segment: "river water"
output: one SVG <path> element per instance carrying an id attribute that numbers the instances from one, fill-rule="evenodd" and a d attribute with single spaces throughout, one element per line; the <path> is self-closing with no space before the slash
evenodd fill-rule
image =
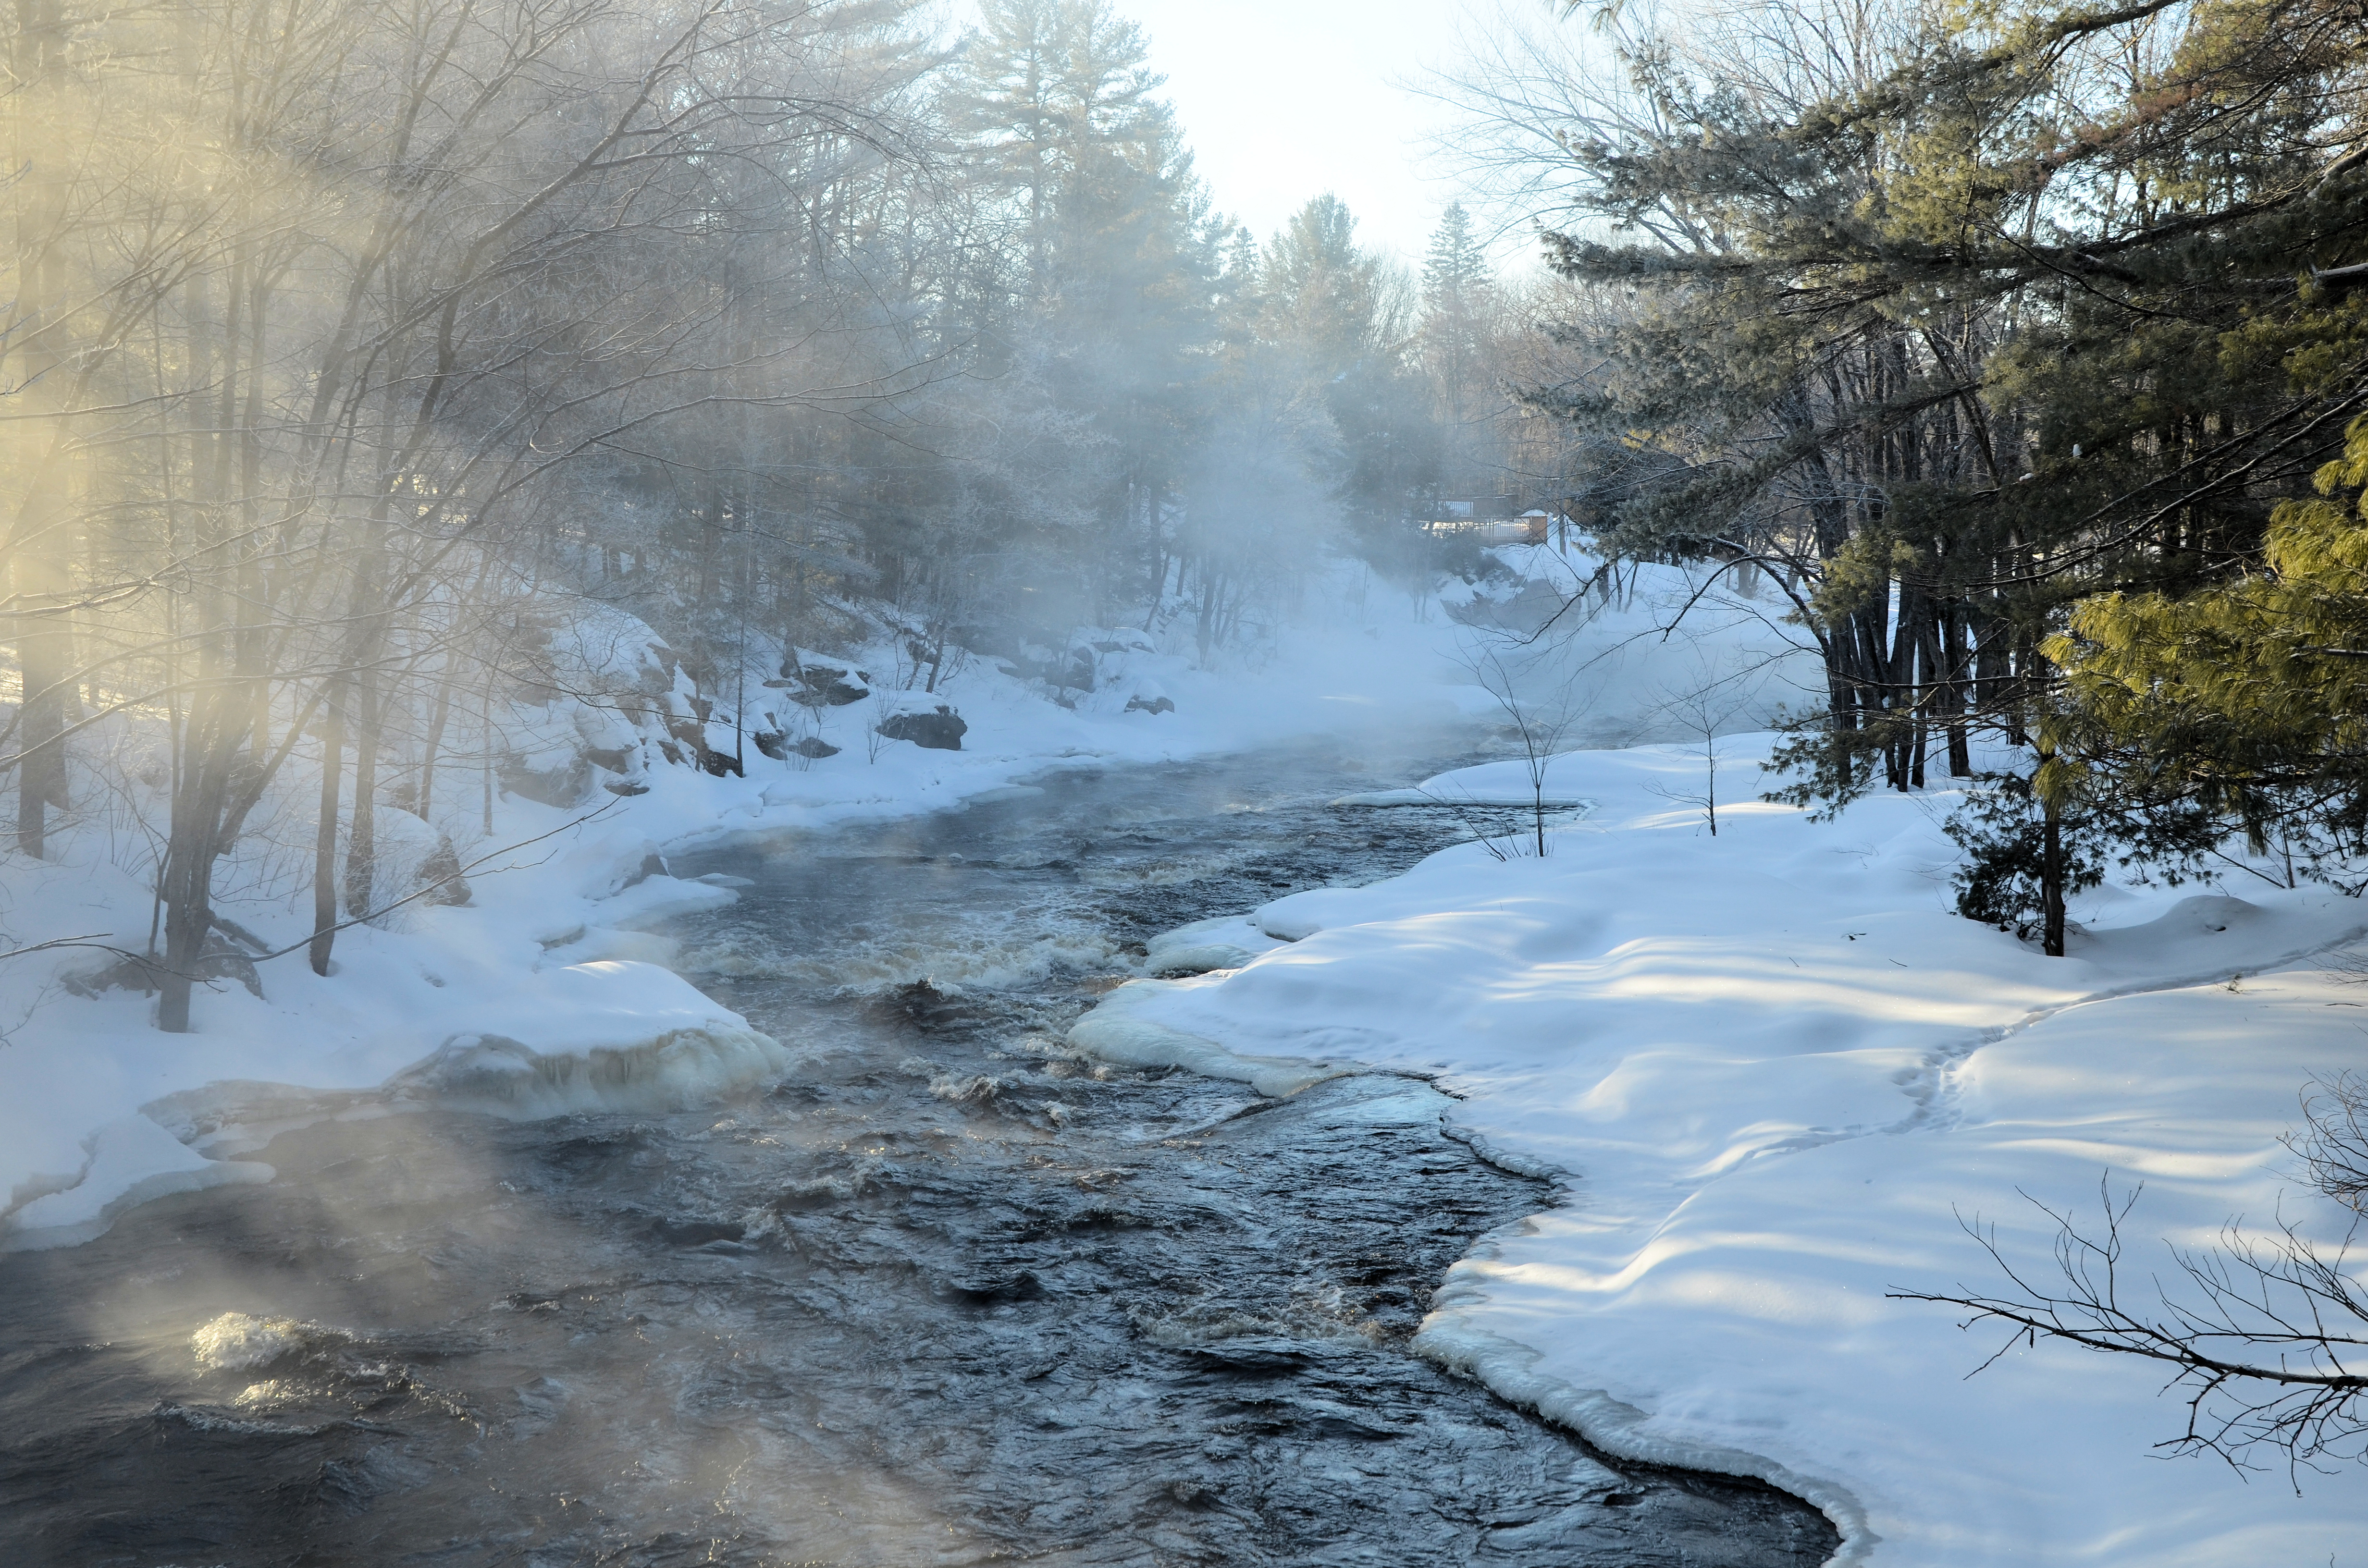
<path id="1" fill-rule="evenodd" d="M 1061 1034 L 1158 931 L 1303 888 L 1385 876 L 1465 831 L 1443 813 L 1327 807 L 1340 792 L 1397 784 L 1443 759 L 1378 770 L 1314 755 L 1049 778 L 1038 794 L 825 837 L 711 851 L 673 869 L 747 878 L 740 904 L 680 927 L 686 972 L 799 1053 L 801 1066 L 772 1092 L 695 1111 L 515 1122 L 461 1113 L 348 1114 L 281 1131 L 260 1153 L 280 1179 L 148 1204 L 86 1247 L 0 1260 L 0 1562 L 144 1568 L 317 1564 L 587 1565 L 1259 1564 L 1816 1564 L 1838 1539 L 1822 1516 L 1763 1485 L 1616 1463 L 1407 1351 L 1433 1287 L 1478 1238 L 1554 1202 L 1552 1187 L 1489 1167 L 1440 1131 L 1447 1098 L 1420 1080 L 1377 1074 L 1331 1080 L 1282 1101 L 1178 1072 L 1119 1070 L 1072 1057 Z"/>

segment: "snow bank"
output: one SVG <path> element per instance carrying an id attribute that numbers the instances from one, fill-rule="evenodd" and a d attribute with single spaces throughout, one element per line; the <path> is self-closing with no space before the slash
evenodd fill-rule
<path id="1" fill-rule="evenodd" d="M 926 695 L 964 720 L 960 751 L 934 750 L 871 734 L 879 719 L 921 699 L 887 687 L 899 651 L 887 644 L 841 658 L 798 651 L 801 671 L 880 676 L 863 699 L 802 706 L 788 685 L 750 684 L 745 711 L 696 691 L 679 658 L 633 617 L 589 605 L 547 627 L 550 701 L 519 701 L 505 722 L 504 790 L 486 826 L 477 780 L 447 778 L 426 820 L 392 810 L 383 876 L 401 881 L 440 849 L 469 864 L 467 906 L 418 903 L 337 936 L 333 975 L 313 976 L 301 949 L 256 965 L 260 995 L 224 983 L 196 997 L 192 1034 L 168 1038 L 151 1028 L 152 998 L 121 989 L 68 995 L 113 959 L 75 948 L 11 960 L 0 978 L 0 1249 L 81 1242 L 142 1198 L 266 1175 L 266 1167 L 203 1160 L 243 1142 L 220 1131 L 243 1116 L 282 1123 L 354 1105 L 427 1098 L 518 1116 L 676 1104 L 755 1086 L 786 1069 L 780 1048 L 669 971 L 735 971 L 734 954 L 685 954 L 655 926 L 734 899 L 732 888 L 665 875 L 663 852 L 734 839 L 790 842 L 840 824 L 1013 798 L 1050 770 L 1153 764 L 1308 742 L 1462 740 L 1502 709 L 1475 681 L 1474 604 L 1553 599 L 1586 584 L 1596 562 L 1518 546 L 1499 553 L 1509 573 L 1436 597 L 1408 597 L 1349 562 L 1317 582 L 1303 616 L 1255 653 L 1223 653 L 1203 666 L 1178 630 L 1087 629 L 1060 651 L 1065 688 L 976 657 Z M 1645 568 L 1630 593 L 1589 598 L 1569 617 L 1587 723 L 1635 733 L 1669 692 L 1730 655 L 1761 671 L 1782 666 L 1785 640 L 1745 600 L 1698 615 L 1691 642 L 1659 635 L 1693 582 L 1676 568 Z M 138 827 L 66 835 L 55 860 L 37 865 L 0 851 L 0 948 L 74 936 L 136 951 L 148 947 L 154 844 Z M 307 841 L 314 788 L 293 767 L 256 817 L 260 853 L 222 861 L 221 911 L 268 949 L 301 943 L 310 927 Z M 1159 953 L 1158 972 L 1232 968 L 1279 943 L 1267 930 L 1243 926 Z M 1142 1026 L 1121 1044 L 1111 1014 L 1109 1050 L 1220 1071 L 1218 1056 Z M 1565 663 L 1521 671 L 1567 697 Z M 1280 1085 L 1307 1068 L 1235 1064 Z M 721 778 L 666 756 L 744 766 Z"/>
<path id="2" fill-rule="evenodd" d="M 2285 1217 L 2340 1240 L 2344 1211 L 2292 1186 L 2283 1147 L 2304 1081 L 2358 1063 L 2367 993 L 2314 968 L 2310 956 L 2368 927 L 2362 905 L 2320 891 L 2100 888 L 2081 908 L 2071 957 L 2057 960 L 1950 913 L 1948 796 L 1870 798 L 1827 825 L 1759 801 L 1723 806 L 1714 838 L 1697 806 L 1702 751 L 1673 745 L 1558 757 L 1551 783 L 1596 810 L 1553 834 L 1551 857 L 1497 859 L 1464 845 L 1376 887 L 1298 893 L 1256 912 L 1257 928 L 1292 942 L 1193 982 L 1125 985 L 1078 1028 L 1076 1042 L 1191 1064 L 1251 1062 L 1275 1081 L 1353 1062 L 1433 1074 L 1462 1096 L 1457 1131 L 1508 1162 L 1569 1173 L 1568 1203 L 1498 1237 L 1452 1271 L 1417 1345 L 1622 1455 L 1766 1477 L 1821 1506 L 1846 1533 L 1842 1561 L 1913 1565 L 2356 1562 L 2368 1506 L 2357 1475 L 2241 1478 L 2213 1460 L 2164 1460 L 2151 1451 L 2186 1415 L 2146 1365 L 2043 1343 L 1967 1379 L 2002 1336 L 1962 1334 L 1950 1310 L 1884 1299 L 1887 1290 L 1996 1291 L 2004 1282 L 1957 1221 L 1978 1216 L 2028 1278 L 2053 1278 L 2054 1226 L 2022 1193 L 2096 1221 L 2100 1177 L 2146 1187 L 2131 1220 L 2138 1289 L 2169 1262 L 2157 1239 L 2209 1246 L 2230 1216 Z M 1432 779 L 1426 789 L 1489 798 L 1508 783 L 1502 766 Z M 1766 739 L 1722 741 L 1723 777 L 1748 790 Z"/>
<path id="3" fill-rule="evenodd" d="M 260 1142 L 239 1121 L 273 1126 L 426 1100 L 518 1116 L 677 1105 L 767 1083 L 789 1066 L 781 1049 L 669 971 L 685 960 L 659 925 L 734 900 L 732 888 L 666 875 L 664 850 L 744 835 L 788 840 L 842 823 L 1017 797 L 1047 770 L 1161 762 L 1315 739 L 1469 732 L 1470 713 L 1491 706 L 1469 683 L 1468 627 L 1347 564 L 1322 582 L 1305 617 L 1255 656 L 1226 654 L 1202 668 L 1169 633 L 1089 629 L 1063 655 L 1066 688 L 974 658 L 927 697 L 958 710 L 967 726 L 960 752 L 866 737 L 880 717 L 920 699 L 896 691 L 804 707 L 788 682 L 750 684 L 746 711 L 694 688 L 680 659 L 634 618 L 588 604 L 548 618 L 546 701 L 519 698 L 502 722 L 501 797 L 484 822 L 481 774 L 447 775 L 426 819 L 383 808 L 382 885 L 409 885 L 438 854 L 471 863 L 465 907 L 418 902 L 337 937 L 333 974 L 313 976 L 301 949 L 254 965 L 258 995 L 232 981 L 199 994 L 190 1035 L 156 1034 L 150 995 L 100 986 L 113 953 L 74 947 L 12 959 L 0 976 L 0 1248 L 69 1244 L 93 1237 L 134 1202 L 222 1182 L 269 1178 L 266 1165 L 205 1157 Z M 0 852 L 0 949 L 71 937 L 137 952 L 149 946 L 154 841 L 132 822 L 63 832 L 43 864 Z M 310 928 L 308 843 L 314 788 L 294 765 L 251 822 L 253 846 L 222 862 L 219 905 L 252 952 L 301 943 Z M 1167 954 L 1176 972 L 1228 965 L 1275 943 L 1247 927 L 1197 952 Z M 885 644 L 844 659 L 800 652 L 802 672 L 893 673 L 899 653 Z M 746 775 L 718 777 L 689 763 L 738 758 Z M 693 966 L 731 970 L 732 955 L 699 954 Z"/>

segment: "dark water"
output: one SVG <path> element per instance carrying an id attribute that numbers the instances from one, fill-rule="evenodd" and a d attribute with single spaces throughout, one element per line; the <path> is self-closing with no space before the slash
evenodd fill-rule
<path id="1" fill-rule="evenodd" d="M 0 1564 L 1815 1564 L 1837 1541 L 1822 1517 L 1764 1486 L 1617 1465 L 1406 1350 L 1442 1271 L 1481 1234 L 1553 1202 L 1550 1188 L 1487 1167 L 1439 1131 L 1443 1096 L 1403 1077 L 1337 1079 L 1280 1102 L 1184 1074 L 1118 1070 L 1071 1058 L 1059 1036 L 1151 933 L 1302 887 L 1387 875 L 1463 831 L 1424 813 L 1326 809 L 1330 795 L 1402 779 L 1307 757 L 1066 778 L 1025 800 L 676 867 L 752 878 L 740 905 L 683 930 L 685 968 L 803 1057 L 778 1090 L 696 1112 L 511 1122 L 462 1114 L 361 1116 L 286 1131 L 261 1153 L 281 1179 L 150 1204 L 88 1247 L 0 1260 Z"/>

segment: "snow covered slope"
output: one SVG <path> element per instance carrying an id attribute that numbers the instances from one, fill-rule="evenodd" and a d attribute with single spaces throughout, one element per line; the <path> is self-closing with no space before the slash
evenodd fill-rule
<path id="1" fill-rule="evenodd" d="M 443 839 L 469 870 L 467 907 L 415 903 L 337 936 L 333 974 L 313 976 L 300 946 L 311 927 L 310 847 L 318 787 L 300 754 L 216 875 L 217 903 L 250 953 L 296 948 L 252 966 L 259 995 L 229 980 L 199 992 L 189 1035 L 156 1033 L 151 995 L 105 985 L 115 953 L 148 948 L 165 767 L 161 729 L 126 713 L 108 740 L 149 785 L 77 774 L 78 812 L 39 863 L 0 847 L 0 952 L 71 939 L 88 944 L 19 954 L 0 966 L 0 1248 L 71 1244 L 97 1234 L 129 1204 L 224 1181 L 268 1179 L 268 1166 L 236 1159 L 240 1117 L 367 1113 L 364 1095 L 453 1101 L 529 1116 L 591 1105 L 669 1104 L 770 1079 L 788 1065 L 781 1050 L 669 971 L 675 944 L 648 928 L 676 912 L 732 901 L 732 891 L 648 874 L 654 853 L 734 834 L 789 834 L 993 798 L 1051 768 L 1153 763 L 1324 738 L 1469 736 L 1497 705 L 1469 672 L 1473 630 L 1348 562 L 1324 579 L 1304 616 L 1266 648 L 1199 661 L 1191 645 L 1119 628 L 1081 633 L 1072 649 L 1094 687 L 1057 691 L 981 657 L 927 694 L 894 689 L 896 649 L 879 647 L 868 699 L 804 709 L 763 683 L 769 661 L 746 681 L 746 729 L 838 747 L 836 756 L 766 756 L 716 717 L 740 689 L 700 696 L 648 626 L 597 606 L 552 631 L 557 692 L 610 692 L 609 700 L 519 701 L 505 731 L 525 794 L 505 790 L 487 812 L 478 768 L 448 767 L 427 822 L 381 803 L 381 873 L 404 886 Z M 967 726 L 959 752 L 866 739 L 880 716 L 926 699 L 957 706 Z M 1686 585 L 1666 569 L 1661 591 L 1616 608 L 1595 642 L 1646 635 Z M 718 777 L 658 755 L 694 738 L 710 753 L 746 752 L 746 777 Z M 1543 562 L 1559 584 L 1577 581 L 1567 564 Z"/>
<path id="2" fill-rule="evenodd" d="M 2347 1213 L 2285 1179 L 2295 1163 L 2281 1145 L 2305 1081 L 2361 1062 L 2368 992 L 2313 968 L 2310 956 L 2368 927 L 2368 907 L 2323 892 L 2100 889 L 2068 959 L 2055 960 L 1950 912 L 1947 796 L 1869 798 L 1827 825 L 1764 803 L 1722 807 L 1716 837 L 1681 796 L 1701 791 L 1701 749 L 1651 747 L 1558 757 L 1548 786 L 1596 810 L 1554 835 L 1551 857 L 1497 859 L 1467 844 L 1382 885 L 1295 894 L 1256 912 L 1258 929 L 1297 940 L 1225 972 L 1126 985 L 1078 1027 L 1078 1043 L 1283 1086 L 1357 1062 L 1430 1072 L 1463 1096 L 1459 1130 L 1507 1163 L 1566 1172 L 1569 1199 L 1455 1267 L 1419 1343 L 1622 1454 L 1767 1476 L 1824 1506 L 1847 1535 L 1843 1561 L 1935 1565 L 2354 1563 L 2368 1556 L 2368 1490 L 2358 1474 L 2239 1477 L 2216 1460 L 2156 1457 L 2186 1415 L 2146 1365 L 2043 1343 L 1968 1379 L 2003 1335 L 1961 1333 L 1951 1309 L 1884 1299 L 1887 1290 L 1995 1293 L 2006 1283 L 1957 1222 L 1978 1216 L 2029 1278 L 2054 1279 L 2054 1225 L 2023 1193 L 2099 1229 L 2099 1180 L 2146 1186 L 2129 1221 L 2138 1290 L 2170 1264 L 2159 1238 L 2208 1247 L 2229 1218 L 2300 1220 L 2308 1233 L 2340 1239 Z M 1433 779 L 1436 794 L 1525 798 L 1530 784 L 1515 764 Z M 1724 741 L 1722 777 L 1746 786 L 1766 737 Z"/>

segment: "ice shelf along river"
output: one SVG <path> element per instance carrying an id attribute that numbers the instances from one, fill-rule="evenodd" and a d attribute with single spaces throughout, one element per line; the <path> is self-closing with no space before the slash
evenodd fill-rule
<path id="1" fill-rule="evenodd" d="M 685 856 L 672 869 L 746 878 L 739 904 L 678 928 L 686 973 L 798 1053 L 800 1068 L 766 1095 L 684 1113 L 584 1115 L 526 1123 L 439 1110 L 297 1121 L 260 1151 L 279 1179 L 150 1203 L 87 1246 L 0 1257 L 0 1558 L 15 1567 L 315 1564 L 1816 1564 L 1838 1539 L 1815 1510 L 1764 1485 L 1614 1462 L 1406 1348 L 1444 1270 L 1486 1234 L 1558 1201 L 1554 1187 L 1492 1168 L 1442 1132 L 1443 1094 L 1400 1075 L 1344 1076 L 1272 1101 L 1229 1082 L 1078 1061 L 1062 1034 L 1158 932 L 1303 888 L 1384 877 L 1466 831 L 1447 812 L 1330 807 L 1333 797 L 1421 777 L 1455 758 L 1372 768 L 1315 754 L 1069 776 L 970 810 Z"/>

